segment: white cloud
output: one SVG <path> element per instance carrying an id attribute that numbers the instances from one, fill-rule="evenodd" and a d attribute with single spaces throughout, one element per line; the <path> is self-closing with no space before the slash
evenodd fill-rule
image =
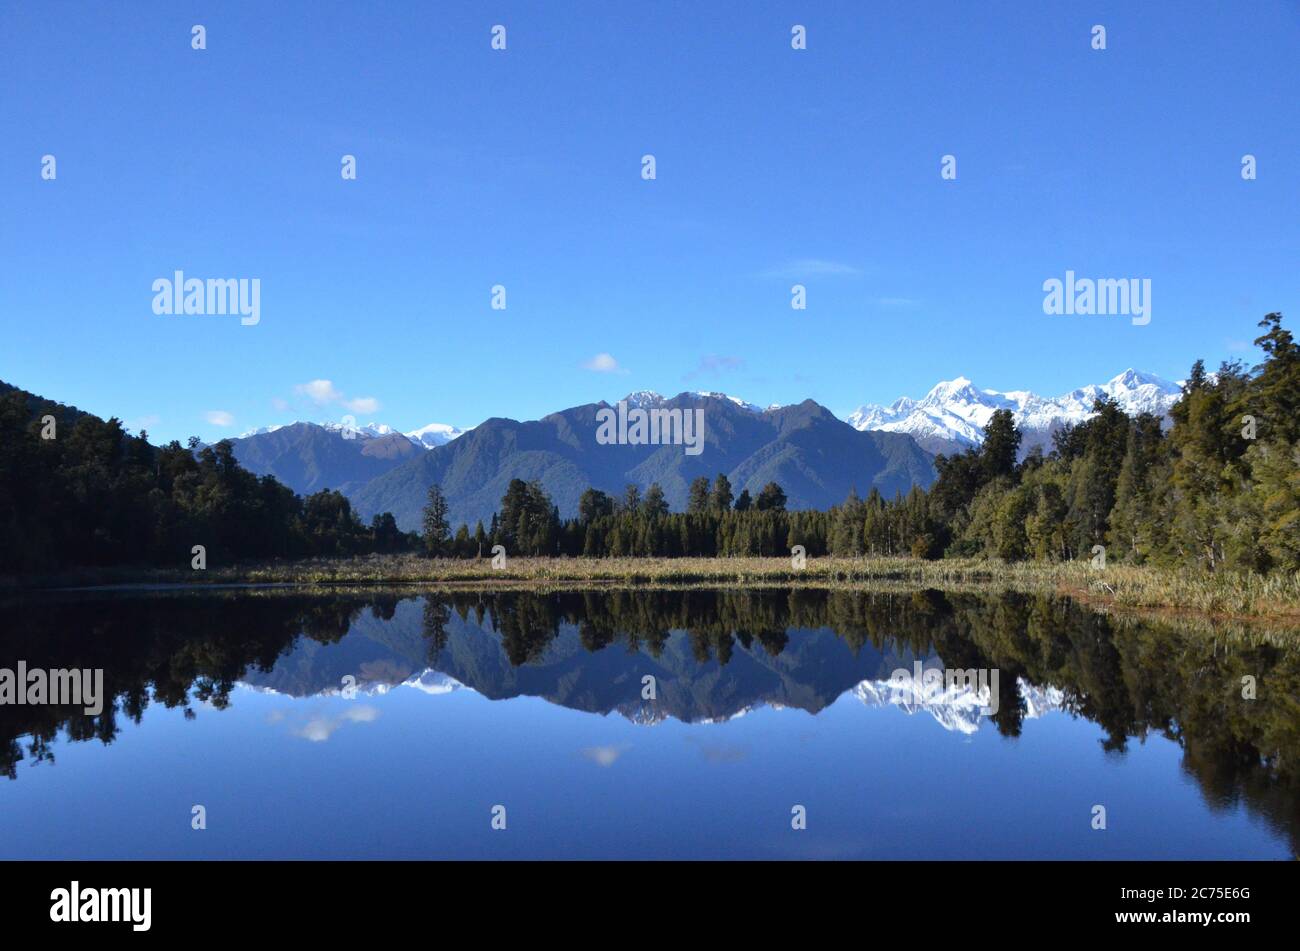
<path id="1" fill-rule="evenodd" d="M 378 411 L 381 405 L 379 399 L 369 396 L 349 398 L 328 379 L 316 379 L 304 384 L 300 384 L 294 387 L 296 393 L 306 397 L 318 406 L 339 405 L 356 414 L 369 415 Z"/>
<path id="2" fill-rule="evenodd" d="M 233 425 L 234 421 L 234 416 L 229 412 L 222 410 L 211 410 L 204 414 L 205 420 L 210 424 L 215 426 L 226 427 Z"/>
<path id="3" fill-rule="evenodd" d="M 318 405 L 324 405 L 342 400 L 342 394 L 336 389 L 331 381 L 323 379 L 317 379 L 305 384 L 301 384 L 295 387 L 295 392 L 305 395 Z"/>
<path id="4" fill-rule="evenodd" d="M 765 277 L 800 278 L 830 276 L 858 276 L 862 274 L 861 269 L 845 263 L 826 259 L 806 258 L 791 261 L 763 273 Z"/>
<path id="5" fill-rule="evenodd" d="M 377 412 L 380 406 L 379 402 L 376 398 L 370 397 L 361 397 L 343 401 L 343 405 L 354 413 L 365 415 L 369 415 Z"/>
<path id="6" fill-rule="evenodd" d="M 581 755 L 602 767 L 612 766 L 617 760 L 629 747 L 625 745 L 610 745 L 584 748 Z"/>
<path id="7" fill-rule="evenodd" d="M 322 713 L 311 716 L 300 726 L 290 731 L 295 735 L 313 742 L 325 742 L 337 730 L 346 723 L 366 723 L 373 722 L 379 717 L 379 711 L 374 707 L 362 705 L 350 709 L 337 716 L 332 716 Z"/>
<path id="8" fill-rule="evenodd" d="M 596 372 L 625 374 L 629 372 L 626 368 L 621 367 L 618 362 L 611 354 L 603 352 L 597 354 L 582 364 L 583 368 Z"/>

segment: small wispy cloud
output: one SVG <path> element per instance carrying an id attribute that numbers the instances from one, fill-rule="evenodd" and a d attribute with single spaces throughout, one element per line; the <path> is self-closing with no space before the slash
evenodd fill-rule
<path id="1" fill-rule="evenodd" d="M 748 752 L 744 747 L 733 745 L 705 742 L 689 736 L 687 740 L 697 746 L 703 758 L 712 763 L 734 763 L 747 758 Z"/>
<path id="2" fill-rule="evenodd" d="M 376 398 L 370 397 L 361 397 L 352 399 L 344 399 L 343 406 L 355 413 L 365 415 L 369 415 L 378 411 L 380 407 L 380 403 Z"/>
<path id="3" fill-rule="evenodd" d="M 361 397 L 349 398 L 328 379 L 316 379 L 304 384 L 300 384 L 294 387 L 295 393 L 305 397 L 318 406 L 338 405 L 352 412 L 363 415 L 369 415 L 378 411 L 381 404 L 375 397 Z"/>
<path id="4" fill-rule="evenodd" d="M 582 364 L 582 368 L 595 372 L 625 374 L 629 372 L 626 368 L 622 367 L 612 355 L 605 352 L 600 352 Z"/>
<path id="5" fill-rule="evenodd" d="M 605 746 L 588 747 L 582 750 L 582 755 L 593 762 L 602 767 L 611 767 L 617 760 L 629 747 L 625 745 L 609 745 Z"/>
<path id="6" fill-rule="evenodd" d="M 325 742 L 342 726 L 347 723 L 366 723 L 373 722 L 379 717 L 379 711 L 372 706 L 362 705 L 349 709 L 340 715 L 316 714 L 308 718 L 305 722 L 291 730 L 294 735 L 315 742 Z"/>
<path id="7" fill-rule="evenodd" d="M 833 277 L 837 276 L 848 277 L 860 276 L 863 272 L 860 268 L 846 263 L 827 259 L 811 258 L 793 260 L 763 272 L 763 276 L 777 278 Z"/>
<path id="8" fill-rule="evenodd" d="M 709 354 L 701 357 L 696 367 L 686 373 L 682 379 L 689 382 L 703 377 L 714 378 L 721 376 L 729 372 L 740 370 L 744 367 L 744 360 L 738 357 L 715 354 Z"/>
<path id="9" fill-rule="evenodd" d="M 917 299 L 898 296 L 892 297 L 881 297 L 876 299 L 876 303 L 881 306 L 891 308 L 909 308 L 918 306 L 921 302 Z"/>
<path id="10" fill-rule="evenodd" d="M 204 419 L 211 425 L 222 427 L 228 427 L 234 424 L 234 416 L 230 412 L 223 410 L 209 410 L 204 415 Z"/>
<path id="11" fill-rule="evenodd" d="M 307 383 L 295 386 L 295 392 L 307 397 L 318 405 L 326 405 L 340 400 L 343 396 L 334 386 L 331 380 L 318 379 Z"/>

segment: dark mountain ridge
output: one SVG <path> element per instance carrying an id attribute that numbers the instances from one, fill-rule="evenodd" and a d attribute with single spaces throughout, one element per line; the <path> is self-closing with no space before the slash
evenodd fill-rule
<path id="1" fill-rule="evenodd" d="M 335 489 L 347 493 L 358 490 L 366 483 L 426 451 L 398 432 L 379 436 L 356 434 L 349 440 L 340 431 L 309 423 L 298 422 L 272 431 L 230 440 L 236 458 L 242 466 L 257 475 L 271 475 L 300 494 L 306 495 L 324 489 Z"/>
<path id="2" fill-rule="evenodd" d="M 703 410 L 704 430 L 701 453 L 690 456 L 683 445 L 600 444 L 598 413 L 611 405 L 604 402 L 581 405 L 528 422 L 492 417 L 458 439 L 410 459 L 348 493 L 362 518 L 390 510 L 403 530 L 416 530 L 429 486 L 438 483 L 449 501 L 452 524 L 489 521 L 512 478 L 541 481 L 564 518 L 576 515 L 579 497 L 590 486 L 617 495 L 631 482 L 644 490 L 657 481 L 674 511 L 686 508 L 690 481 L 725 473 L 737 495 L 747 488 L 755 497 L 765 483 L 775 480 L 786 491 L 789 509 L 825 509 L 842 502 L 852 488 L 864 494 L 874 487 L 889 498 L 916 485 L 928 486 L 935 477 L 932 458 L 905 434 L 858 431 L 812 400 L 756 413 L 721 396 L 685 394 L 655 402 L 656 409 Z"/>

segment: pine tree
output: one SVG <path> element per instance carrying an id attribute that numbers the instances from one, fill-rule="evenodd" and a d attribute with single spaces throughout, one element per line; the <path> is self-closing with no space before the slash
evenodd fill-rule
<path id="1" fill-rule="evenodd" d="M 995 411 L 984 428 L 984 439 L 980 451 L 980 456 L 983 466 L 985 480 L 1009 475 L 1014 471 L 1022 436 L 1015 426 L 1013 415 L 1010 410 L 1000 409 Z"/>
<path id="2" fill-rule="evenodd" d="M 780 485 L 775 482 L 769 482 L 762 488 L 755 504 L 757 509 L 761 511 L 784 511 L 787 503 L 787 497 Z"/>
<path id="3" fill-rule="evenodd" d="M 629 515 L 635 515 L 639 513 L 641 506 L 641 495 L 639 487 L 630 483 L 625 486 L 624 494 L 619 507 L 620 511 Z"/>
<path id="4" fill-rule="evenodd" d="M 426 504 L 422 513 L 422 539 L 427 553 L 431 556 L 441 556 L 447 553 L 447 543 L 450 533 L 448 518 L 448 504 L 439 485 L 435 484 L 429 487 Z"/>
<path id="5" fill-rule="evenodd" d="M 687 513 L 700 513 L 708 511 L 710 505 L 710 484 L 708 478 L 704 476 L 699 476 L 690 483 L 687 509 Z"/>
<path id="6" fill-rule="evenodd" d="M 669 507 L 663 489 L 656 481 L 647 490 L 641 507 L 642 511 L 647 518 L 652 520 L 666 517 L 669 513 Z"/>
<path id="7" fill-rule="evenodd" d="M 719 473 L 714 481 L 710 503 L 711 511 L 722 513 L 728 511 L 731 507 L 733 500 L 732 488 L 729 480 L 725 474 Z"/>

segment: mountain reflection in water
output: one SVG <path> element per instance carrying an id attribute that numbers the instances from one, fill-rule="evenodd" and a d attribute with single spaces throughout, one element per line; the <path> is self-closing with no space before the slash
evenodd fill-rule
<path id="1" fill-rule="evenodd" d="M 379 714 L 369 703 L 399 688 L 438 695 L 468 690 L 490 700 L 530 697 L 586 714 L 614 714 L 638 724 L 721 723 L 765 707 L 819 714 L 840 699 L 931 716 L 945 729 L 966 735 L 991 729 L 1007 739 L 1020 736 L 1028 720 L 1055 713 L 1096 723 L 1104 752 L 1122 756 L 1132 743 L 1160 736 L 1180 748 L 1182 773 L 1194 779 L 1211 811 L 1241 804 L 1296 851 L 1300 728 L 1294 704 L 1300 693 L 1300 652 L 1267 638 L 1216 637 L 1171 623 L 1146 623 L 1103 616 L 1064 599 L 1019 595 L 893 594 L 814 590 L 636 591 L 590 592 L 357 593 L 314 595 L 277 591 L 39 597 L 0 604 L 5 664 L 25 660 L 29 668 L 102 668 L 109 702 L 99 717 L 56 707 L 0 706 L 0 769 L 21 784 L 28 764 L 54 765 L 61 740 L 111 742 L 153 706 L 183 710 L 186 718 L 214 716 L 238 700 L 237 685 L 299 699 L 359 695 L 362 704 L 295 728 L 307 739 L 326 739 L 341 722 L 363 722 Z M 996 694 L 946 689 L 922 694 L 890 676 L 919 662 L 926 668 L 997 670 Z M 600 766 L 614 764 L 623 747 L 591 747 L 582 754 Z M 1258 699 L 1242 699 L 1243 676 L 1256 678 Z"/>

